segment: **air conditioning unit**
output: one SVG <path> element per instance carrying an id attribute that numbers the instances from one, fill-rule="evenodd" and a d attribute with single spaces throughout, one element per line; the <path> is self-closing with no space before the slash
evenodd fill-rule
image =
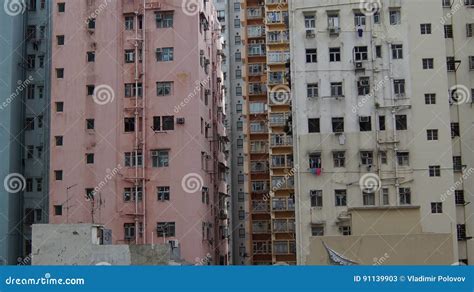
<path id="1" fill-rule="evenodd" d="M 355 69 L 358 70 L 364 70 L 363 63 L 358 61 L 356 61 L 355 64 Z"/>
<path id="2" fill-rule="evenodd" d="M 170 240 L 167 242 L 171 245 L 170 246 L 172 249 L 180 247 L 179 246 L 179 241 L 176 239 L 172 240 Z"/>
<path id="3" fill-rule="evenodd" d="M 177 124 L 181 125 L 185 124 L 185 118 L 177 118 L 176 121 Z"/>
<path id="4" fill-rule="evenodd" d="M 315 30 L 311 29 L 307 29 L 309 30 L 306 30 L 306 38 L 314 38 L 316 37 Z"/>
<path id="5" fill-rule="evenodd" d="M 329 27 L 328 30 L 329 30 L 329 34 L 332 35 L 339 35 L 340 31 L 340 28 L 338 27 Z"/>

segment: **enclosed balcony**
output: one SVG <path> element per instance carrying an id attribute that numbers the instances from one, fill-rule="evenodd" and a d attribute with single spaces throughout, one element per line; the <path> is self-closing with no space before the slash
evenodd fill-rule
<path id="1" fill-rule="evenodd" d="M 274 219 L 273 222 L 272 226 L 273 228 L 273 232 L 278 233 L 291 233 L 295 232 L 295 220 L 293 219 Z"/>
<path id="2" fill-rule="evenodd" d="M 272 211 L 293 211 L 295 210 L 295 206 L 294 199 L 289 197 L 276 197 L 272 198 Z"/>
<path id="3" fill-rule="evenodd" d="M 273 177 L 272 178 L 272 189 L 275 190 L 279 190 L 294 189 L 294 177 L 275 176 Z"/>
<path id="4" fill-rule="evenodd" d="M 269 201 L 257 200 L 253 201 L 252 202 L 252 213 L 266 213 L 270 212 L 270 208 Z"/>
<path id="5" fill-rule="evenodd" d="M 272 134 L 271 139 L 271 147 L 275 148 L 276 147 L 291 147 L 293 144 L 293 138 L 294 137 L 283 134 Z"/>
<path id="6" fill-rule="evenodd" d="M 252 233 L 255 234 L 264 234 L 271 233 L 271 225 L 270 221 L 266 220 L 262 220 L 264 221 L 254 221 L 252 224 Z"/>
<path id="7" fill-rule="evenodd" d="M 267 88 L 266 84 L 262 83 L 249 83 L 248 90 L 248 94 L 251 95 L 266 95 L 267 93 Z"/>
<path id="8" fill-rule="evenodd" d="M 287 51 L 273 51 L 268 53 L 267 63 L 270 64 L 283 64 L 289 62 L 290 58 L 290 53 Z"/>
<path id="9" fill-rule="evenodd" d="M 288 43 L 290 39 L 289 36 L 289 32 L 287 31 L 271 31 L 267 33 L 267 44 L 281 44 Z"/>
<path id="10" fill-rule="evenodd" d="M 264 14 L 263 11 L 264 11 L 263 7 L 248 7 L 247 10 L 247 19 L 258 19 L 262 18 Z"/>

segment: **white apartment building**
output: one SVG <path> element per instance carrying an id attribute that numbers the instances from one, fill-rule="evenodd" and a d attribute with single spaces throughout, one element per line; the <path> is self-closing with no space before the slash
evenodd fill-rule
<path id="1" fill-rule="evenodd" d="M 449 264 L 460 261 L 465 263 L 473 259 L 474 251 L 469 235 L 473 234 L 471 224 L 472 207 L 468 205 L 474 189 L 474 179 L 468 178 L 461 184 L 461 176 L 468 177 L 473 166 L 472 133 L 473 118 L 471 100 L 450 105 L 448 93 L 456 83 L 471 89 L 474 66 L 474 48 L 470 44 L 474 9 L 462 4 L 457 13 L 441 1 L 425 0 L 378 0 L 374 1 L 342 0 L 290 0 L 291 54 L 294 143 L 296 203 L 296 223 L 298 264 L 324 263 L 323 245 L 332 242 L 338 251 L 357 263 L 370 264 L 381 254 L 385 255 L 385 264 Z M 447 73 L 447 57 L 454 57 L 457 71 Z M 458 135 L 452 139 L 450 122 L 459 124 Z M 458 97 L 465 98 L 458 89 Z M 452 29 L 444 26 L 452 23 Z"/>

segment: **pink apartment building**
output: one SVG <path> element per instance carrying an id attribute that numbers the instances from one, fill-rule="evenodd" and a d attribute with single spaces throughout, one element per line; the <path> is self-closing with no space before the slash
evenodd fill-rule
<path id="1" fill-rule="evenodd" d="M 225 144 L 227 140 L 224 126 L 223 77 L 220 66 L 223 57 L 220 30 L 215 9 L 209 1 L 193 1 L 169 0 L 54 0 L 53 13 L 51 144 L 50 197 L 50 223 L 99 223 L 112 231 L 112 243 L 117 244 L 153 244 L 166 243 L 179 250 L 182 258 L 191 263 L 227 264 L 229 259 Z"/>

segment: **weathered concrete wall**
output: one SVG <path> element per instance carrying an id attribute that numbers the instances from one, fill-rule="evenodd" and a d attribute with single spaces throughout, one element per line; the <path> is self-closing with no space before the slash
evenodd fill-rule
<path id="1" fill-rule="evenodd" d="M 328 265 L 328 255 L 322 243 L 324 241 L 329 247 L 345 257 L 362 265 L 450 265 L 458 260 L 454 258 L 452 234 L 412 234 L 410 235 L 375 235 L 353 236 L 334 236 L 312 237 L 310 239 L 309 254 L 306 259 L 305 265 Z"/>
<path id="2" fill-rule="evenodd" d="M 33 234 L 32 265 L 166 265 L 170 264 L 170 260 L 176 260 L 175 264 L 183 264 L 178 258 L 170 256 L 170 248 L 168 245 L 99 245 L 98 230 L 102 227 L 88 224 L 35 224 L 33 227 Z"/>

